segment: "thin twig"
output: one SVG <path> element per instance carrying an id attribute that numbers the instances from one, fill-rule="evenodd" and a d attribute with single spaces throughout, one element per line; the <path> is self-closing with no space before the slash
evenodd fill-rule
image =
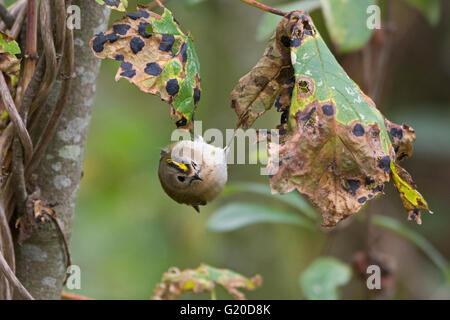
<path id="1" fill-rule="evenodd" d="M 257 8 L 270 13 L 281 16 L 284 16 L 288 14 L 288 12 L 285 12 L 271 7 L 263 4 L 257 1 L 251 0 L 239 0 L 250 5 Z"/>
<path id="2" fill-rule="evenodd" d="M 38 93 L 30 108 L 29 118 L 33 117 L 29 126 L 32 135 L 38 121 L 37 120 L 40 116 L 49 95 L 52 87 L 56 79 L 58 63 L 57 62 L 57 56 L 53 36 L 53 30 L 51 16 L 52 8 L 49 0 L 42 0 L 40 7 L 41 36 L 43 44 L 45 59 L 45 73 Z M 33 116 L 36 110 L 38 110 L 37 114 Z"/>
<path id="3" fill-rule="evenodd" d="M 147 9 L 152 10 L 154 8 L 159 6 L 159 4 L 154 1 L 155 2 L 152 2 L 147 5 Z M 159 2 L 162 4 L 168 0 L 160 0 Z"/>
<path id="4" fill-rule="evenodd" d="M 67 272 L 67 268 L 72 265 L 71 261 L 71 258 L 70 251 L 67 239 L 63 231 L 62 227 L 58 218 L 46 212 L 44 212 L 45 215 L 50 218 L 55 225 L 61 237 L 63 242 L 64 250 L 66 257 L 66 276 L 64 280 L 64 284 L 66 283 L 68 275 Z"/>
<path id="5" fill-rule="evenodd" d="M 383 29 L 385 36 L 384 42 L 382 47 L 381 52 L 378 58 L 374 83 L 373 89 L 369 94 L 376 104 L 377 103 L 384 81 L 386 73 L 386 66 L 388 62 L 391 51 L 393 37 L 392 30 L 392 9 L 393 1 L 388 1 L 386 8 L 386 19 L 383 24 Z"/>
<path id="6" fill-rule="evenodd" d="M 13 15 L 11 15 L 11 14 L 3 4 L 0 4 L 0 17 L 5 23 L 5 24 L 9 30 L 13 25 L 15 20 L 15 19 Z"/>
<path id="7" fill-rule="evenodd" d="M 32 104 L 30 113 L 31 121 L 29 129 L 31 135 L 35 135 L 36 126 L 44 109 L 46 102 L 57 76 L 57 72 L 60 68 L 62 59 L 66 34 L 66 14 L 65 1 L 59 1 L 55 6 L 55 25 L 59 27 L 56 30 L 56 35 L 54 40 L 51 31 L 52 27 L 51 24 L 50 15 L 42 19 L 46 21 L 41 22 L 41 31 L 44 47 L 44 51 L 46 59 L 46 65 L 50 65 L 50 68 L 46 67 L 46 72 L 39 92 Z M 50 2 L 43 1 L 41 5 L 41 11 L 44 6 L 50 6 Z M 35 116 L 32 115 L 36 111 Z"/>
<path id="8" fill-rule="evenodd" d="M 28 0 L 19 0 L 14 3 L 10 5 L 7 9 L 10 14 L 10 15 L 14 17 L 18 15 L 20 10 L 26 2 Z M 6 30 L 7 28 L 7 27 L 4 21 L 0 21 L 0 30 Z"/>
<path id="9" fill-rule="evenodd" d="M 8 222 L 8 220 L 4 211 L 2 203 L 0 201 L 0 251 L 3 251 L 5 254 L 5 259 L 13 272 L 15 272 L 15 261 L 14 246 L 10 228 Z M 13 289 L 12 284 L 5 278 L 4 278 L 6 294 L 6 299 L 11 299 L 13 294 Z"/>
<path id="10" fill-rule="evenodd" d="M 28 180 L 32 172 L 36 169 L 56 131 L 57 126 L 69 97 L 72 80 L 72 76 L 74 72 L 74 58 L 73 35 L 72 29 L 66 28 L 66 33 L 65 48 L 63 62 L 63 78 L 58 98 L 52 114 L 47 123 L 37 143 L 31 160 L 26 169 L 25 175 L 27 180 Z"/>
<path id="11" fill-rule="evenodd" d="M 9 221 L 12 216 L 15 204 L 13 198 L 14 193 L 18 194 L 21 198 L 23 202 L 27 200 L 24 194 L 25 187 L 23 186 L 24 182 L 23 161 L 23 157 L 17 162 L 13 162 L 12 174 L 8 178 L 2 191 L 3 201 L 5 207 L 5 211 L 8 221 Z M 40 87 L 44 70 L 44 64 L 45 58 L 41 57 L 30 82 L 25 92 L 22 104 L 21 112 L 25 115 L 28 111 L 30 106 Z M 10 123 L 3 133 L 7 135 L 7 139 L 14 139 L 14 128 Z M 14 155 L 14 146 L 13 148 L 13 157 Z M 19 157 L 20 153 L 15 155 Z M 15 150 L 19 149 L 17 146 Z"/>
<path id="12" fill-rule="evenodd" d="M 159 1 L 161 0 L 154 0 L 157 4 L 159 6 L 162 8 L 164 8 L 164 5 Z"/>
<path id="13" fill-rule="evenodd" d="M 0 252 L 0 270 L 5 276 L 14 286 L 18 291 L 21 296 L 25 299 L 30 300 L 35 300 L 32 296 L 15 275 L 8 264 L 3 256 L 2 252 Z"/>
<path id="14" fill-rule="evenodd" d="M 14 24 L 11 29 L 10 33 L 9 33 L 11 37 L 13 37 L 15 40 L 18 37 L 21 30 L 22 29 L 24 20 L 26 15 L 27 9 L 27 3 L 25 2 L 20 9 L 19 13 L 18 13 L 15 21 Z"/>
<path id="15" fill-rule="evenodd" d="M 371 42 L 368 43 L 363 52 L 364 68 L 364 76 L 367 87 L 368 93 L 375 103 L 378 103 L 379 97 L 386 72 L 386 64 L 387 64 L 391 49 L 392 41 L 389 29 L 392 19 L 392 1 L 388 1 L 386 9 L 386 18 L 383 24 L 386 37 L 383 44 L 380 55 L 378 57 L 374 76 L 372 73 L 372 46 Z M 365 223 L 366 233 L 365 246 L 364 251 L 368 259 L 372 256 L 374 248 L 374 240 L 373 221 L 374 208 L 373 203 L 368 203 L 365 212 L 366 218 Z M 365 293 L 367 294 L 366 298 L 368 299 L 372 298 L 373 294 L 370 290 Z"/>
<path id="16" fill-rule="evenodd" d="M 0 72 L 0 95 L 2 96 L 3 102 L 10 118 L 14 125 L 17 133 L 23 146 L 25 153 L 25 159 L 30 160 L 33 150 L 32 142 L 25 125 L 20 116 L 18 112 L 4 77 L 2 72 Z"/>
<path id="17" fill-rule="evenodd" d="M 22 75 L 21 80 L 17 88 L 16 99 L 15 98 L 16 104 L 19 108 L 22 103 L 23 96 L 26 89 L 34 73 L 37 59 L 37 36 L 38 0 L 28 0 L 27 9 L 27 15 L 26 38 L 26 53 L 25 58 L 24 71 Z"/>
<path id="18" fill-rule="evenodd" d="M 369 40 L 369 43 L 364 47 L 362 51 L 363 69 L 364 87 L 366 91 L 369 95 L 370 97 L 372 86 L 372 80 L 373 82 L 372 75 L 373 75 L 372 70 L 372 45 Z"/>

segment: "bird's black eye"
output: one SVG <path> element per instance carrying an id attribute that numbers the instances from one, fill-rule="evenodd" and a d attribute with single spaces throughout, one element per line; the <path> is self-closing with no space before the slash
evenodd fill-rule
<path id="1" fill-rule="evenodd" d="M 184 182 L 185 181 L 185 177 L 183 176 L 177 176 L 177 178 L 180 182 Z"/>

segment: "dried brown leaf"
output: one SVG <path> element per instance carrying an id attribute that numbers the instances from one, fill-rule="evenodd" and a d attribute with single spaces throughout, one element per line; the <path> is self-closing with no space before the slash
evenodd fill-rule
<path id="1" fill-rule="evenodd" d="M 291 64 L 289 51 L 286 46 L 286 41 L 290 41 L 284 24 L 280 23 L 277 29 L 276 36 L 273 38 L 265 51 L 263 56 L 251 71 L 242 77 L 232 91 L 231 96 L 231 106 L 235 111 L 239 118 L 238 125 L 246 129 L 252 125 L 254 121 L 271 108 L 278 96 L 286 97 L 290 94 L 282 93 L 284 84 L 289 82 L 293 76 L 293 69 Z"/>

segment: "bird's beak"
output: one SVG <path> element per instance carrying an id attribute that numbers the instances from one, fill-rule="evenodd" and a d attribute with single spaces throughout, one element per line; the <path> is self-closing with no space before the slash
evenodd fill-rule
<path id="1" fill-rule="evenodd" d="M 195 175 L 194 175 L 192 180 L 198 180 L 203 181 L 203 179 L 199 176 L 197 172 L 196 171 Z"/>

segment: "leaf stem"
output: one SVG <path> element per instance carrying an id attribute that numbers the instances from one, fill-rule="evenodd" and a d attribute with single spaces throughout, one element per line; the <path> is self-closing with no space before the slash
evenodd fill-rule
<path id="1" fill-rule="evenodd" d="M 254 0 L 239 0 L 250 5 L 254 7 L 270 13 L 275 14 L 280 16 L 284 16 L 288 13 L 283 11 L 270 7 L 259 2 Z"/>
<path id="2" fill-rule="evenodd" d="M 211 300 L 217 300 L 217 298 L 215 289 L 214 287 L 211 291 Z"/>

